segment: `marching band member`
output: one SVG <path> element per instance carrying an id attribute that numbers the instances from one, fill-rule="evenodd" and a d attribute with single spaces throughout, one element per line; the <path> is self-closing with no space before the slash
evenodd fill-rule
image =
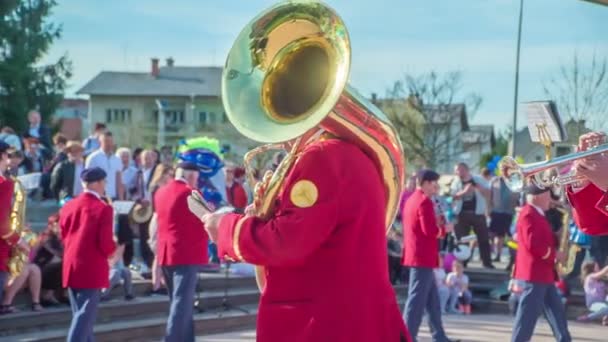
<path id="1" fill-rule="evenodd" d="M 11 204 L 14 191 L 14 184 L 9 178 L 5 178 L 4 175 L 7 170 L 9 163 L 8 151 L 10 147 L 7 143 L 0 141 L 0 300 L 2 299 L 5 285 L 9 277 L 9 273 L 8 262 L 10 258 L 12 246 L 17 243 L 19 239 L 18 235 L 12 233 L 10 229 L 10 217 L 12 206 Z M 0 308 L 1 312 L 5 308 Z"/>
<path id="2" fill-rule="evenodd" d="M 109 257 L 114 253 L 116 246 L 113 233 L 113 208 L 103 199 L 106 183 L 106 173 L 100 168 L 95 167 L 84 170 L 80 176 L 84 184 L 84 192 L 74 199 L 66 203 L 60 212 L 60 220 L 61 234 L 64 244 L 63 275 L 63 287 L 68 288 L 72 312 L 72 320 L 68 335 L 68 341 L 93 341 L 93 331 L 101 290 L 109 287 Z"/>
<path id="3" fill-rule="evenodd" d="M 410 341 L 409 335 L 402 319 L 388 274 L 385 220 L 385 190 L 373 161 L 353 144 L 326 135 L 308 144 L 287 176 L 272 216 L 267 220 L 240 214 L 208 214 L 202 218 L 212 240 L 217 241 L 220 257 L 264 266 L 266 279 L 260 301 L 257 326 L 257 341 L 262 342 L 279 342 L 330 341 L 335 342 L 380 341 L 387 342 Z M 319 129 L 315 128 L 302 135 L 303 141 L 310 141 Z"/>
<path id="4" fill-rule="evenodd" d="M 563 342 L 571 341 L 566 318 L 565 309 L 555 284 L 556 279 L 555 262 L 563 260 L 566 256 L 561 252 L 557 250 L 557 242 L 550 225 L 544 214 L 549 209 L 551 200 L 549 187 L 542 189 L 531 183 L 526 189 L 527 197 L 527 204 L 522 208 L 517 221 L 517 234 L 519 245 L 517 252 L 513 278 L 525 282 L 518 306 L 513 330 L 512 341 L 517 342 L 530 341 L 538 318 L 543 311 L 553 331 L 557 341 Z"/>
<path id="5" fill-rule="evenodd" d="M 154 196 L 154 204 L 157 216 L 157 261 L 162 268 L 171 301 L 169 318 L 167 322 L 165 341 L 187 342 L 195 340 L 193 316 L 195 289 L 200 266 L 207 263 L 207 248 L 208 238 L 202 223 L 188 208 L 187 198 L 197 186 L 199 170 L 195 163 L 183 162 L 178 165 L 174 180 L 157 190 Z"/>
<path id="6" fill-rule="evenodd" d="M 404 319 L 414 342 L 417 338 L 418 331 L 425 309 L 428 313 L 433 341 L 450 341 L 446 335 L 442 324 L 440 303 L 433 269 L 439 267 L 439 259 L 438 240 L 445 232 L 445 227 L 439 227 L 432 199 L 438 193 L 439 187 L 438 182 L 440 175 L 431 170 L 421 170 L 417 178 L 417 189 L 405 203 L 403 211 L 404 252 L 403 265 L 410 267 L 410 272 L 407 302 L 404 311 Z"/>
<path id="7" fill-rule="evenodd" d="M 608 235 L 608 155 L 604 154 L 584 159 L 576 162 L 575 165 L 577 174 L 584 176 L 588 181 L 584 182 L 578 187 L 568 187 L 567 192 L 570 201 L 574 210 L 574 217 L 575 221 L 582 231 L 590 235 Z M 606 142 L 606 135 L 602 133 L 593 132 L 582 135 L 579 140 L 578 151 L 584 151 L 588 149 L 598 141 Z"/>

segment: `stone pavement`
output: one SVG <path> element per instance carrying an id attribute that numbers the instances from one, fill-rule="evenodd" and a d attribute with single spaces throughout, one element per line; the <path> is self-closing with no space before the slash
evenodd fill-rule
<path id="1" fill-rule="evenodd" d="M 451 315 L 449 316 L 444 316 L 444 325 L 448 334 L 452 338 L 473 342 L 486 342 L 490 341 L 501 342 L 503 341 L 508 342 L 511 336 L 512 322 L 512 317 L 504 315 L 482 315 L 460 316 Z M 606 341 L 606 333 L 608 333 L 608 327 L 603 327 L 596 324 L 583 324 L 570 321 L 569 326 L 573 341 L 582 342 L 595 342 Z M 218 335 L 207 336 L 198 338 L 197 342 L 255 342 L 255 331 L 244 331 Z M 543 319 L 539 319 L 532 341 L 537 342 L 551 342 L 555 341 L 549 326 Z M 418 342 L 430 342 L 431 340 L 427 325 L 424 321 L 419 335 Z"/>

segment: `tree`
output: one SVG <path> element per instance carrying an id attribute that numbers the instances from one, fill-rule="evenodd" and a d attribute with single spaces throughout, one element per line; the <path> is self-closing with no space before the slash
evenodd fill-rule
<path id="1" fill-rule="evenodd" d="M 393 87 L 387 91 L 386 99 L 379 102 L 380 106 L 394 125 L 401 139 L 405 154 L 410 164 L 436 169 L 446 163 L 456 161 L 455 154 L 460 153 L 456 148 L 461 130 L 454 128 L 460 125 L 463 115 L 471 117 L 479 107 L 482 101 L 481 97 L 475 94 L 460 96 L 462 85 L 462 74 L 458 72 L 449 72 L 443 75 L 433 72 L 417 75 L 406 74 L 403 79 L 395 82 Z"/>
<path id="2" fill-rule="evenodd" d="M 53 42 L 60 38 L 62 30 L 61 26 L 48 21 L 52 10 L 56 5 L 56 0 L 2 0 L 0 6 L 0 126 L 9 125 L 19 132 L 27 127 L 26 114 L 30 109 L 38 108 L 44 119 L 48 120 L 62 100 L 67 81 L 71 76 L 71 63 L 66 55 L 59 58 L 56 63 L 42 66 L 38 65 L 41 59 L 48 51 Z"/>
<path id="3" fill-rule="evenodd" d="M 608 59 L 605 57 L 599 58 L 594 54 L 589 64 L 581 62 L 576 51 L 571 62 L 563 65 L 559 68 L 559 72 L 544 83 L 544 91 L 546 95 L 556 103 L 561 112 L 566 114 L 569 118 L 577 122 L 586 122 L 592 127 L 596 129 L 601 129 L 607 127 L 606 117 L 608 117 Z"/>

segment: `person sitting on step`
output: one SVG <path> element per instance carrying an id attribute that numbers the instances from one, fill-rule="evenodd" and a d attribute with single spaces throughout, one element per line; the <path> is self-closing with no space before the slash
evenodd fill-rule
<path id="1" fill-rule="evenodd" d="M 469 278 L 464 272 L 463 264 L 459 261 L 455 261 L 453 265 L 453 272 L 449 273 L 446 281 L 447 285 L 450 289 L 450 294 L 448 304 L 448 312 L 454 309 L 457 302 L 460 302 L 459 309 L 462 313 L 469 314 L 471 313 L 472 294 L 468 288 L 469 284 Z"/>

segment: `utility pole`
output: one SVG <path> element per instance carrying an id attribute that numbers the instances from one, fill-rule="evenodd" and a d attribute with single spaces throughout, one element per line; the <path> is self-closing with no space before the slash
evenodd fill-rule
<path id="1" fill-rule="evenodd" d="M 512 148 L 512 157 L 515 157 L 516 143 L 517 122 L 518 110 L 518 99 L 519 77 L 520 56 L 521 40 L 522 28 L 523 14 L 524 0 L 520 0 L 520 7 L 518 29 L 517 43 L 516 58 L 515 83 L 514 95 L 513 122 L 513 126 L 511 142 Z"/>

